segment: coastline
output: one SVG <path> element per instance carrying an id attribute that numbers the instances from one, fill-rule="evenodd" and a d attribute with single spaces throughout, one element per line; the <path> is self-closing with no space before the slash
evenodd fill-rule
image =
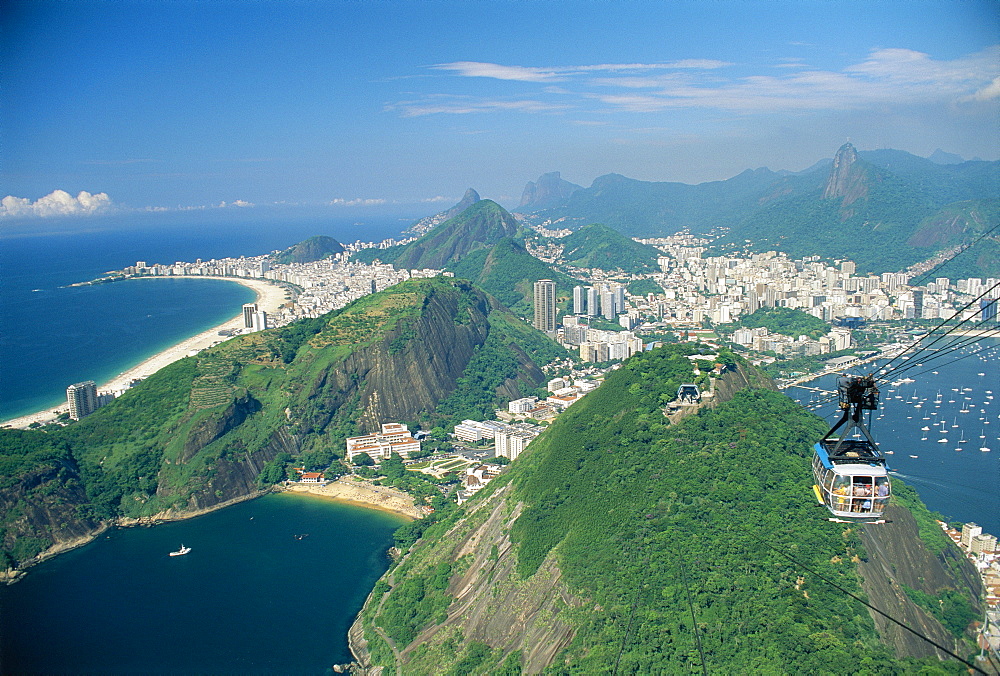
<path id="1" fill-rule="evenodd" d="M 366 481 L 358 481 L 348 477 L 342 477 L 335 481 L 324 484 L 287 483 L 280 488 L 284 492 L 304 493 L 323 498 L 392 513 L 412 519 L 419 519 L 426 515 L 422 508 L 415 505 L 413 497 L 402 491 L 388 486 L 376 486 Z"/>
<path id="2" fill-rule="evenodd" d="M 99 391 L 119 391 L 125 389 L 131 380 L 146 378 L 162 368 L 178 360 L 196 353 L 225 339 L 218 335 L 221 330 L 241 328 L 243 324 L 243 317 L 241 312 L 223 323 L 184 340 L 158 353 L 127 369 L 111 380 L 98 386 Z M 256 301 L 262 310 L 273 314 L 285 301 L 285 289 L 260 279 L 233 277 L 207 277 L 203 279 L 213 279 L 238 283 L 255 291 L 257 295 Z M 52 420 L 68 409 L 65 401 L 48 409 L 0 422 L 0 426 L 14 428 L 25 428 L 35 422 L 42 424 Z M 145 277 L 140 279 L 159 279 L 156 277 Z"/>

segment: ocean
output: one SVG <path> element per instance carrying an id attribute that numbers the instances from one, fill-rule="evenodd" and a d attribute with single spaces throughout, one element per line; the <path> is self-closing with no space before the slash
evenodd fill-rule
<path id="1" fill-rule="evenodd" d="M 394 213 L 365 217 L 279 211 L 237 208 L 238 213 L 202 213 L 140 214 L 78 219 L 47 219 L 0 225 L 0 421 L 42 410 L 65 401 L 65 388 L 73 383 L 89 379 L 101 384 L 163 349 L 237 315 L 243 303 L 253 300 L 254 292 L 234 282 L 194 279 L 140 280 L 104 285 L 66 288 L 141 260 L 165 263 L 268 253 L 322 233 L 348 243 L 360 239 L 376 241 L 396 235 L 418 218 Z"/>
<path id="2" fill-rule="evenodd" d="M 871 416 L 871 432 L 887 459 L 887 465 L 892 474 L 915 488 L 927 506 L 952 521 L 975 522 L 991 534 L 1000 536 L 1000 366 L 1000 338 L 987 338 L 949 354 L 942 353 L 948 347 L 941 344 L 942 356 L 934 358 L 929 354 L 916 354 L 905 363 L 908 370 L 890 378 L 890 382 L 880 386 L 880 409 Z M 833 424 L 839 417 L 835 401 L 815 404 L 824 395 L 800 388 L 789 388 L 786 393 Z M 806 383 L 808 387 L 832 391 L 836 388 L 834 374 Z M 872 367 L 850 369 L 852 373 L 869 373 Z"/>
<path id="3" fill-rule="evenodd" d="M 11 586 L 0 586 L 0 671 L 5 674 L 331 674 L 330 666 L 351 661 L 345 634 L 374 583 L 387 570 L 393 531 L 406 520 L 391 514 L 302 494 L 272 494 L 188 520 L 141 528 L 113 529 L 89 544 L 31 568 L 25 578 Z M 182 544 L 192 548 L 186 556 L 170 557 Z"/>

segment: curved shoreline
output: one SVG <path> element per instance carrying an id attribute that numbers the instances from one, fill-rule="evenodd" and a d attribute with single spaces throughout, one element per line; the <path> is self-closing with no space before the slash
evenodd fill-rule
<path id="1" fill-rule="evenodd" d="M 388 512 L 411 519 L 420 519 L 427 513 L 416 505 L 412 496 L 395 488 L 384 486 L 376 486 L 366 481 L 357 481 L 346 476 L 335 481 L 323 484 L 286 483 L 280 488 L 284 492 L 301 493 L 367 508 Z"/>
<path id="2" fill-rule="evenodd" d="M 221 324 L 190 337 L 151 356 L 124 371 L 110 381 L 98 385 L 98 391 L 119 391 L 125 389 L 130 381 L 148 377 L 165 366 L 224 340 L 218 334 L 223 330 L 243 327 L 243 317 L 241 312 Z M 209 279 L 236 282 L 255 291 L 257 295 L 256 301 L 262 310 L 269 313 L 275 312 L 285 301 L 285 289 L 264 280 L 238 277 L 203 277 Z M 0 422 L 0 426 L 14 428 L 25 428 L 35 422 L 43 424 L 54 419 L 68 408 L 65 401 L 55 406 L 32 414 L 21 416 Z M 139 279 L 173 279 L 173 277 L 144 277 Z"/>

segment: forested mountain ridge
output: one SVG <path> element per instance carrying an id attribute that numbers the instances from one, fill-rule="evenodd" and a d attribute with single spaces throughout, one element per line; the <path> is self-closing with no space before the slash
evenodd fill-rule
<path id="1" fill-rule="evenodd" d="M 272 256 L 273 262 L 281 264 L 300 264 L 318 261 L 344 251 L 344 247 L 336 240 L 327 236 L 314 236 Z"/>
<path id="2" fill-rule="evenodd" d="M 407 244 L 385 249 L 366 249 L 355 254 L 355 261 L 370 262 L 377 258 L 398 268 L 421 269 L 425 268 L 442 269 L 476 250 L 489 247 L 504 238 L 513 237 L 518 233 L 520 226 L 516 219 L 499 205 L 490 200 L 479 200 L 459 214 L 435 226 L 422 236 Z"/>
<path id="3" fill-rule="evenodd" d="M 585 226 L 558 241 L 563 246 L 562 259 L 568 265 L 581 268 L 595 268 L 608 271 L 621 270 L 626 273 L 648 273 L 660 271 L 657 260 L 661 253 L 654 247 L 638 243 L 603 224 L 598 223 Z"/>
<path id="4" fill-rule="evenodd" d="M 22 564 L 47 548 L 71 543 L 116 519 L 182 515 L 254 494 L 262 485 L 258 476 L 277 455 L 317 451 L 342 453 L 344 437 L 377 428 L 384 421 L 442 423 L 486 413 L 499 402 L 519 397 L 545 382 L 540 366 L 566 353 L 560 347 L 509 313 L 496 301 L 464 281 L 441 277 L 407 281 L 316 319 L 300 321 L 286 327 L 238 337 L 166 367 L 97 412 L 64 428 L 32 431 L 0 430 L 0 493 L 3 564 Z"/>
<path id="5" fill-rule="evenodd" d="M 503 238 L 490 248 L 482 248 L 471 252 L 459 260 L 448 265 L 447 270 L 453 272 L 457 277 L 468 279 L 495 297 L 517 314 L 525 318 L 531 316 L 534 307 L 533 294 L 533 283 L 541 279 L 551 279 L 557 283 L 557 297 L 569 297 L 577 280 L 557 271 L 530 254 L 521 243 L 512 238 Z"/>
<path id="6" fill-rule="evenodd" d="M 811 255 L 856 260 L 861 272 L 897 271 L 952 247 L 973 241 L 997 223 L 1000 210 L 1000 162 L 973 161 L 944 165 L 897 150 L 858 151 L 850 144 L 844 144 L 831 163 L 822 163 L 802 173 L 773 172 L 767 169 L 748 170 L 728 180 L 691 185 L 679 183 L 638 181 L 614 174 L 598 177 L 590 187 L 574 191 L 559 205 L 537 211 L 535 219 L 559 220 L 572 228 L 595 222 L 602 222 L 630 237 L 667 236 L 685 228 L 700 235 L 717 228 L 729 228 L 728 238 L 719 242 L 741 246 L 750 239 L 759 250 L 777 249 L 794 256 Z M 994 276 L 1000 273 L 1000 242 L 995 236 L 979 243 L 974 261 L 964 261 L 963 271 L 969 275 Z M 946 272 L 956 278 L 960 274 L 951 269 Z"/>
<path id="7" fill-rule="evenodd" d="M 974 598 L 973 582 L 956 573 L 969 566 L 960 558 L 929 572 L 910 559 L 886 557 L 883 550 L 926 552 L 930 561 L 948 554 L 927 549 L 911 519 L 892 531 L 861 527 L 862 538 L 880 551 L 871 559 L 856 527 L 830 523 L 811 495 L 810 455 L 813 441 L 826 430 L 822 422 L 777 392 L 746 387 L 762 380 L 744 365 L 732 366 L 716 389 L 733 397 L 671 426 L 662 411 L 680 383 L 693 378 L 688 346 L 669 346 L 633 357 L 563 415 L 502 476 L 446 520 L 431 526 L 376 586 L 352 632 L 356 655 L 407 674 L 632 673 L 707 671 L 715 673 L 913 673 L 957 673 L 951 665 L 923 657 L 934 653 L 922 641 L 898 642 L 875 623 L 866 608 L 781 554 L 787 555 L 859 595 L 859 565 L 871 560 L 879 564 L 864 569 L 864 590 L 872 604 L 917 618 L 935 640 L 956 641 L 929 613 L 892 591 L 905 582 L 932 598 L 948 593 Z M 974 619 L 974 601 L 968 600 L 964 622 Z M 893 509 L 909 515 L 902 498 Z"/>

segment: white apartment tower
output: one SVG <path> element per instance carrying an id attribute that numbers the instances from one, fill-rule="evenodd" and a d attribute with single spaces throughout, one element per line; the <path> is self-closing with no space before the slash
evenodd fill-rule
<path id="1" fill-rule="evenodd" d="M 547 333 L 554 332 L 556 328 L 556 285 L 552 280 L 544 279 L 534 283 L 534 317 L 533 326 L 537 329 Z"/>
<path id="2" fill-rule="evenodd" d="M 254 315 L 260 311 L 257 303 L 244 304 L 243 306 L 244 328 L 254 328 Z"/>
<path id="3" fill-rule="evenodd" d="M 97 406 L 97 393 L 96 386 L 94 381 L 86 381 L 70 385 L 67 389 L 67 399 L 70 417 L 76 421 L 88 415 L 96 410 Z"/>

